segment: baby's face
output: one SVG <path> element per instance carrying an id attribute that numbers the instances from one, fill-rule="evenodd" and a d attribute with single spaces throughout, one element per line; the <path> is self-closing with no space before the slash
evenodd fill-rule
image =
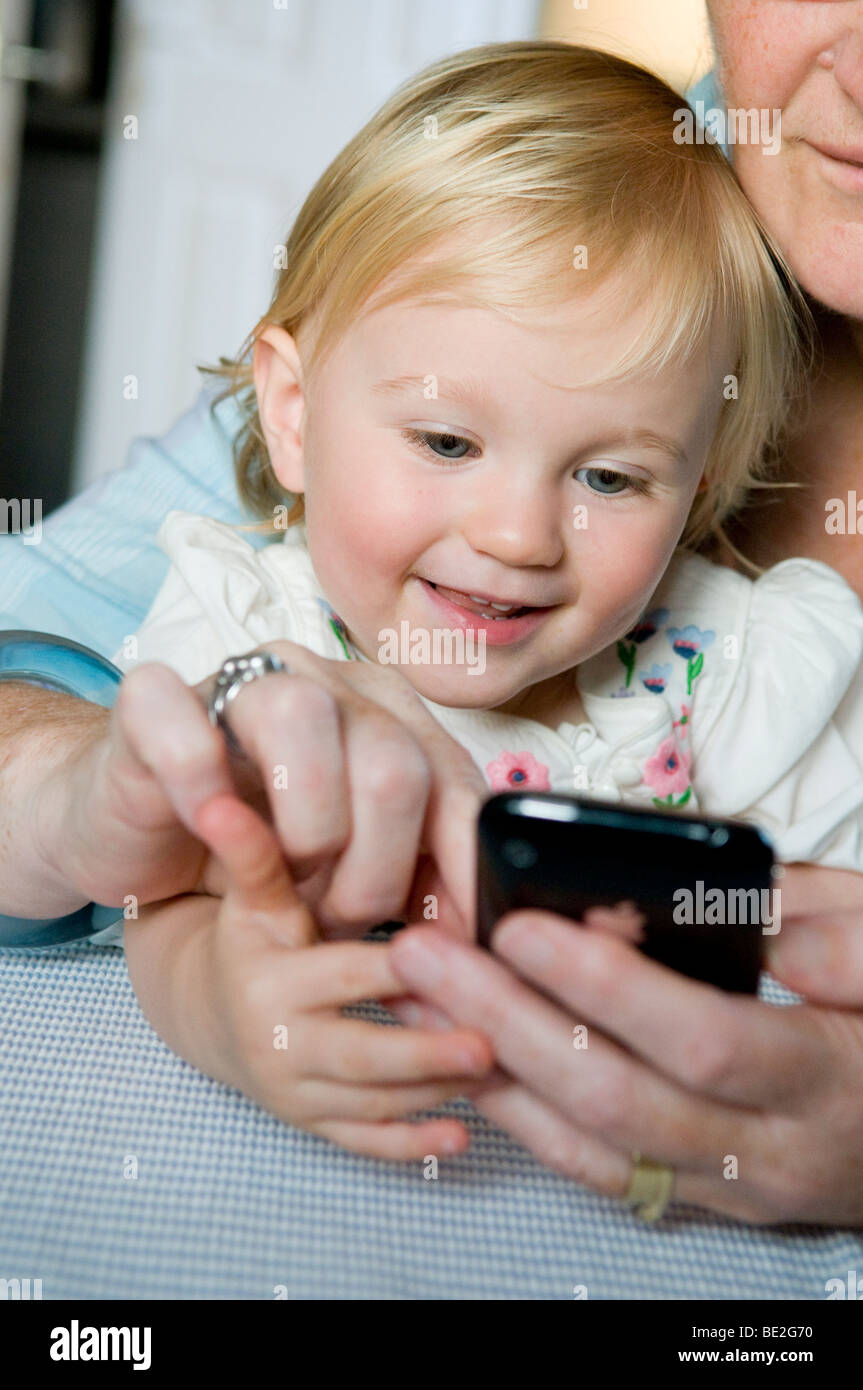
<path id="1" fill-rule="evenodd" d="M 304 493 L 308 544 L 316 576 L 355 644 L 373 661 L 389 654 L 419 693 L 440 704 L 458 707 L 519 707 L 530 689 L 571 670 L 633 627 L 664 572 L 687 520 L 722 406 L 726 363 L 721 341 L 696 360 L 653 377 L 585 387 L 577 383 L 610 371 L 650 320 L 651 306 L 621 322 L 612 285 L 516 325 L 495 312 L 441 303 L 400 303 L 369 313 L 351 327 L 308 385 L 300 432 L 274 430 L 261 411 L 271 459 L 284 487 Z M 464 661 L 434 660 L 433 630 L 473 631 L 474 654 L 485 639 L 484 670 L 471 672 L 469 642 Z M 382 646 L 389 632 L 429 635 L 427 662 L 418 643 Z M 531 610 L 525 617 L 504 617 L 505 609 L 458 601 L 458 593 Z M 289 374 L 283 360 L 274 352 L 267 371 Z"/>

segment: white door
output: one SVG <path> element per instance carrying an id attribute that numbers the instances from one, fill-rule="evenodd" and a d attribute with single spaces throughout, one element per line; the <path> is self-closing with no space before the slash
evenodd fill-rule
<path id="1" fill-rule="evenodd" d="M 539 0 L 202 0 L 121 0 L 116 33 L 116 53 L 107 113 L 106 155 L 88 329 L 84 394 L 72 489 L 122 464 L 129 441 L 135 435 L 161 433 L 190 405 L 202 384 L 194 364 L 234 354 L 269 302 L 274 279 L 273 247 L 282 242 L 302 201 L 329 161 L 400 82 L 439 56 L 485 42 L 531 37 L 538 31 Z"/>
<path id="2" fill-rule="evenodd" d="M 0 380 L 2 376 L 3 349 L 13 226 L 17 200 L 20 136 L 25 90 L 24 77 L 29 75 L 25 45 L 29 30 L 31 0 L 0 0 Z"/>

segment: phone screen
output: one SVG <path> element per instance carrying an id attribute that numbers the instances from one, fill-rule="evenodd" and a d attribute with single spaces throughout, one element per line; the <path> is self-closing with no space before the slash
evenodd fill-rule
<path id="1" fill-rule="evenodd" d="M 478 938 L 487 947 L 495 924 L 507 912 L 533 906 L 589 923 L 595 908 L 617 913 L 622 934 L 630 936 L 648 956 L 688 976 L 734 992 L 756 992 L 765 934 L 778 930 L 778 890 L 773 879 L 774 851 L 760 829 L 744 822 L 635 808 L 581 797 L 548 793 L 517 792 L 492 795 L 481 809 L 478 826 Z"/>

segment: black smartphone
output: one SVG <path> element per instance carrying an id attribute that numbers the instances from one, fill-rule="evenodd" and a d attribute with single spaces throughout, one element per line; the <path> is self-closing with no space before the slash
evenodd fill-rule
<path id="1" fill-rule="evenodd" d="M 761 830 L 745 822 L 629 806 L 572 795 L 524 791 L 491 795 L 481 809 L 478 822 L 478 940 L 488 948 L 495 923 L 509 911 L 534 907 L 581 920 L 595 908 L 611 909 L 625 934 L 651 958 L 693 978 L 733 992 L 756 993 L 765 934 L 777 930 L 780 921 L 772 846 Z"/>

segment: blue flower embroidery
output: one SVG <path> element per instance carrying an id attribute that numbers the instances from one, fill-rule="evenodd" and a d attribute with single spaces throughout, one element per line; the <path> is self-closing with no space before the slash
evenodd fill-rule
<path id="1" fill-rule="evenodd" d="M 671 664 L 660 665 L 655 662 L 649 671 L 641 671 L 640 676 L 643 685 L 649 692 L 659 694 L 664 691 L 671 676 Z"/>
<path id="2" fill-rule="evenodd" d="M 716 634 L 713 630 L 700 630 L 694 625 L 689 625 L 683 628 L 669 628 L 666 633 L 671 642 L 673 651 L 687 662 L 687 694 L 691 694 L 693 682 L 702 671 L 704 659 L 704 650 L 714 642 Z"/>
<path id="3" fill-rule="evenodd" d="M 668 617 L 670 611 L 666 608 L 656 608 L 644 614 L 630 632 L 626 634 L 626 639 L 618 640 L 616 646 L 617 656 L 626 669 L 625 688 L 627 692 L 632 680 L 635 664 L 637 646 L 654 636 Z"/>
<path id="4" fill-rule="evenodd" d="M 625 635 L 630 640 L 639 645 L 655 634 L 668 618 L 670 611 L 666 608 L 657 608 L 643 615 L 631 631 Z"/>

